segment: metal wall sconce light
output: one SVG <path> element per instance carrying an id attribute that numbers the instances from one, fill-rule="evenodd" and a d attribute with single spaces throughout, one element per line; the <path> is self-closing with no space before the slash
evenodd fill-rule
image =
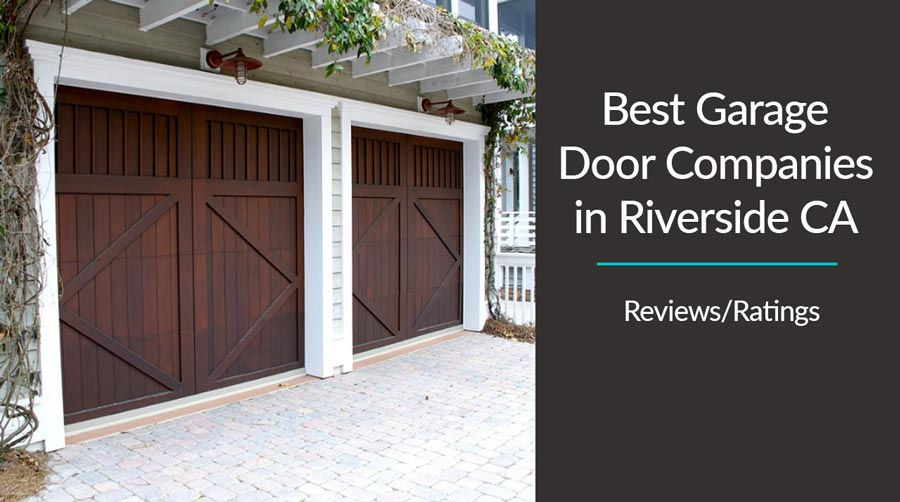
<path id="1" fill-rule="evenodd" d="M 456 115 L 463 114 L 465 110 L 455 106 L 451 100 L 437 102 L 433 102 L 428 99 L 423 99 L 421 102 L 422 111 L 426 113 L 430 113 L 434 110 L 434 114 L 445 117 L 446 122 L 450 125 L 454 123 Z M 442 108 L 434 109 L 435 105 L 441 105 L 446 103 L 446 106 Z"/>
<path id="2" fill-rule="evenodd" d="M 240 85 L 245 85 L 247 78 L 247 73 L 262 66 L 262 62 L 256 59 L 245 56 L 241 47 L 236 50 L 222 55 L 219 51 L 213 50 L 206 53 L 206 62 L 209 67 L 215 69 L 221 69 L 234 72 L 236 82 Z"/>

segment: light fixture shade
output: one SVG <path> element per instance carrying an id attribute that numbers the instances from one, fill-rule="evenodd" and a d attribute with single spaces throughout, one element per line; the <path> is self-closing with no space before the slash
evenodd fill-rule
<path id="1" fill-rule="evenodd" d="M 237 61 L 235 65 L 235 79 L 239 85 L 245 85 L 247 78 L 247 67 L 246 62 L 242 61 Z"/>
<path id="2" fill-rule="evenodd" d="M 248 57 L 243 53 L 242 48 L 238 48 L 237 50 L 224 55 L 217 51 L 209 51 L 206 56 L 206 62 L 212 68 L 221 68 L 221 69 L 234 72 L 235 79 L 239 85 L 245 84 L 247 80 L 247 73 L 262 66 L 262 62 L 253 58 Z"/>
<path id="3" fill-rule="evenodd" d="M 432 102 L 428 99 L 424 99 L 422 102 L 422 108 L 427 114 L 432 112 L 436 115 L 444 116 L 446 121 L 451 126 L 455 121 L 456 114 L 457 115 L 465 113 L 465 110 L 454 105 L 451 100 L 440 102 Z M 438 105 L 439 104 L 447 104 L 443 108 L 435 109 L 433 110 L 434 105 Z"/>

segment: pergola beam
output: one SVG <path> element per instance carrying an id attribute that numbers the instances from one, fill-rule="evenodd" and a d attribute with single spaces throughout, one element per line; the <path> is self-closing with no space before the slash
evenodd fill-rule
<path id="1" fill-rule="evenodd" d="M 467 85 L 488 83 L 493 81 L 492 77 L 482 69 L 477 69 L 464 72 L 426 79 L 419 82 L 420 88 L 420 93 L 424 94 L 434 92 L 462 87 Z"/>
<path id="2" fill-rule="evenodd" d="M 505 89 L 498 85 L 493 80 L 489 82 L 467 85 L 447 90 L 448 99 L 460 99 L 504 91 Z"/>
<path id="3" fill-rule="evenodd" d="M 281 32 L 277 31 L 270 34 L 264 39 L 264 57 L 269 58 L 283 54 L 301 48 L 311 48 L 323 40 L 324 36 L 323 32 L 318 31 L 298 31 L 293 33 Z"/>
<path id="4" fill-rule="evenodd" d="M 316 69 L 323 68 L 334 62 L 343 62 L 353 60 L 358 58 L 358 50 L 354 49 L 340 54 L 332 54 L 328 52 L 328 46 L 322 46 L 314 49 L 312 53 L 311 62 L 311 67 Z M 390 32 L 388 36 L 378 42 L 376 49 L 372 53 L 373 55 L 399 48 L 406 44 L 405 34 L 405 30 L 395 29 Z"/>
<path id="5" fill-rule="evenodd" d="M 438 60 L 418 64 L 400 69 L 394 69 L 389 71 L 389 85 L 393 86 L 407 84 L 427 79 L 445 76 L 468 71 L 474 67 L 470 58 L 465 58 L 459 62 L 456 57 L 446 57 Z"/>
<path id="6" fill-rule="evenodd" d="M 473 105 L 477 106 L 479 104 L 490 104 L 519 99 L 531 96 L 531 93 L 523 93 L 516 91 L 512 91 L 502 90 L 502 91 L 476 96 L 472 98 Z"/>
<path id="7" fill-rule="evenodd" d="M 197 9 L 209 4 L 209 0 L 154 0 L 147 3 L 140 11 L 140 31 L 148 31 L 169 22 Z"/>
<path id="8" fill-rule="evenodd" d="M 87 5 L 92 0 L 68 0 L 65 2 L 65 6 L 64 10 L 67 15 L 71 15 L 81 8 Z"/>
<path id="9" fill-rule="evenodd" d="M 391 51 L 373 54 L 371 61 L 367 65 L 365 57 L 354 59 L 352 63 L 352 71 L 354 79 L 387 71 L 394 70 L 432 61 L 451 56 L 459 55 L 462 51 L 462 42 L 460 37 L 448 37 L 433 45 L 428 45 L 421 51 L 414 51 L 405 46 Z"/>
<path id="10" fill-rule="evenodd" d="M 240 35 L 245 34 L 260 28 L 259 23 L 261 16 L 259 13 L 254 13 L 239 11 L 238 11 L 219 17 L 213 20 L 207 25 L 206 30 L 207 36 L 206 41 L 207 45 L 214 45 L 223 42 Z M 277 18 L 277 14 L 268 13 L 266 21 L 263 26 L 268 26 L 274 23 Z"/>

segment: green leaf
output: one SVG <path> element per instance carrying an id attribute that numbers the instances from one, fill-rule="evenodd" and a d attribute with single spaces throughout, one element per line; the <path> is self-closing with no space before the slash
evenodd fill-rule
<path id="1" fill-rule="evenodd" d="M 258 23 L 258 27 L 260 28 L 264 27 L 268 18 L 267 15 L 262 15 L 264 16 L 261 16 L 259 21 Z"/>

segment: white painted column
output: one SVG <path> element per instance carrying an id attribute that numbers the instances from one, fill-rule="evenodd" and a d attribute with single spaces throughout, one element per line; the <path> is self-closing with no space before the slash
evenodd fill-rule
<path id="1" fill-rule="evenodd" d="M 528 150 L 523 149 L 518 152 L 518 166 L 517 170 L 518 178 L 519 206 L 518 211 L 525 213 L 529 212 L 530 204 L 530 171 Z"/>
<path id="2" fill-rule="evenodd" d="M 484 214 L 485 206 L 484 202 L 485 186 L 482 168 L 483 164 L 484 144 L 482 140 L 465 142 L 463 150 L 464 165 L 463 210 L 464 247 L 463 256 L 463 328 L 472 331 L 480 331 L 487 319 L 487 310 L 485 290 L 485 275 Z"/>
<path id="3" fill-rule="evenodd" d="M 499 17 L 498 0 L 488 0 L 488 29 L 492 32 L 499 33 Z"/>
<path id="4" fill-rule="evenodd" d="M 334 373 L 334 364 L 332 304 L 332 267 L 332 193 L 331 110 L 327 109 L 303 119 L 303 144 L 304 148 L 303 185 L 304 222 L 303 235 L 304 256 L 305 340 L 305 369 L 307 374 L 322 378 L 332 377 Z"/>
<path id="5" fill-rule="evenodd" d="M 39 298 L 40 306 L 40 337 L 39 352 L 41 375 L 41 393 L 35 409 L 40 425 L 32 441 L 43 441 L 45 451 L 52 451 L 65 447 L 65 437 L 62 383 L 61 338 L 59 315 L 59 294 L 56 222 L 55 173 L 55 129 L 50 132 L 52 139 L 40 157 L 37 169 L 37 196 L 38 214 L 42 221 L 45 241 L 44 255 L 42 260 L 44 287 Z M 34 72 L 39 91 L 52 111 L 55 107 L 55 83 L 59 60 L 54 57 L 34 57 Z"/>
<path id="6" fill-rule="evenodd" d="M 502 186 L 502 192 L 500 195 L 500 200 L 498 205 L 502 211 L 509 212 L 516 210 L 514 202 L 515 202 L 513 191 L 518 190 L 514 182 L 515 178 L 511 171 L 509 164 L 510 159 L 504 159 L 501 164 L 498 176 Z"/>

